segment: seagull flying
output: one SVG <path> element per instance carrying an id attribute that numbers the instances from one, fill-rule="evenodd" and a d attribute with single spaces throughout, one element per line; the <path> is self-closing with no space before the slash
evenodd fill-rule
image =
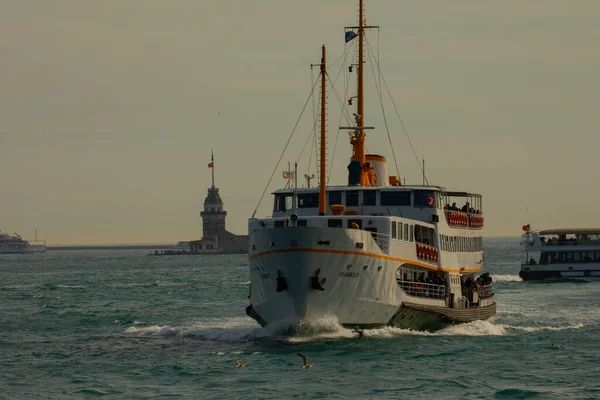
<path id="1" fill-rule="evenodd" d="M 238 360 L 237 359 L 235 360 L 231 360 L 236 363 L 236 368 L 240 368 L 247 367 L 248 365 L 248 363 L 242 363 Z"/>
<path id="2" fill-rule="evenodd" d="M 303 368 L 311 368 L 313 364 L 309 364 L 308 361 L 307 357 L 299 353 L 296 354 L 300 357 L 301 357 L 304 363 L 304 365 L 300 367 Z"/>

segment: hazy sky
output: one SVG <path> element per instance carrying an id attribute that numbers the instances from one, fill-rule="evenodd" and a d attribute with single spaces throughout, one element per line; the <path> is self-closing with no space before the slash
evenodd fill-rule
<path id="1" fill-rule="evenodd" d="M 215 148 L 217 181 L 228 212 L 227 229 L 245 234 L 247 223 L 312 85 L 309 64 L 319 62 L 321 44 L 327 44 L 330 62 L 344 52 L 343 26 L 356 24 L 355 0 L 252 1 L 144 0 L 3 0 L 0 24 L 0 229 L 31 238 L 36 227 L 49 244 L 170 242 L 202 237 L 199 213 L 210 182 L 210 148 Z M 368 23 L 380 25 L 381 66 L 419 156 L 425 155 L 429 181 L 452 189 L 483 193 L 487 235 L 518 235 L 523 222 L 538 227 L 600 227 L 598 174 L 600 81 L 600 1 L 427 1 L 367 0 Z M 383 99 L 402 177 L 419 184 L 420 171 L 388 99 Z M 391 173 L 395 170 L 377 97 L 370 97 L 365 122 L 378 128 L 367 135 L 368 150 L 387 156 Z M 338 141 L 331 184 L 344 184 L 350 149 L 345 132 Z M 283 160 L 296 161 L 311 129 L 312 105 Z M 330 145 L 335 141 L 338 114 L 331 114 Z M 272 199 L 265 198 L 258 216 L 269 215 Z M 300 174 L 307 173 L 309 147 L 300 161 Z M 284 186 L 279 171 L 270 189 Z M 331 99 L 330 110 L 340 109 Z M 369 39 L 376 46 L 376 32 Z M 339 63 L 329 73 L 337 74 Z"/>

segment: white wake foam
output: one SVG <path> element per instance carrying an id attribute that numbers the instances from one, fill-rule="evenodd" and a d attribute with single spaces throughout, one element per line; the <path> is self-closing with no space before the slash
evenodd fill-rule
<path id="1" fill-rule="evenodd" d="M 266 328 L 256 327 L 254 322 L 245 317 L 212 320 L 196 322 L 186 326 L 131 326 L 125 330 L 125 334 L 192 337 L 205 340 L 231 342 L 241 342 L 266 339 L 296 343 L 301 343 L 328 340 L 338 340 L 357 339 L 357 334 L 341 325 L 335 316 L 328 316 L 309 322 L 305 322 L 296 326 L 293 335 L 289 335 L 290 321 L 285 321 L 277 325 L 270 325 Z M 543 326 L 533 327 L 502 324 L 497 324 L 493 321 L 475 321 L 468 323 L 454 325 L 436 332 L 418 331 L 387 326 L 374 329 L 364 329 L 363 334 L 363 339 L 390 339 L 406 336 L 497 336 L 514 334 L 518 332 L 531 333 L 546 331 L 558 331 L 583 328 L 582 323 L 565 326 Z"/>
<path id="2" fill-rule="evenodd" d="M 196 322 L 186 326 L 161 326 L 157 325 L 144 327 L 136 326 L 129 327 L 124 332 L 128 334 L 145 335 L 169 336 L 196 337 L 207 340 L 235 342 L 279 337 L 289 328 L 291 324 L 285 321 L 278 325 L 271 325 L 266 328 L 257 327 L 255 322 L 246 317 L 233 318 L 202 321 Z"/>
<path id="3" fill-rule="evenodd" d="M 518 326 L 512 326 L 509 328 L 519 331 L 527 332 L 529 333 L 545 331 L 561 331 L 573 329 L 579 329 L 584 327 L 585 325 L 581 323 L 565 326 L 555 326 L 557 327 L 551 326 L 532 327 Z"/>
<path id="4" fill-rule="evenodd" d="M 516 275 L 492 275 L 493 282 L 522 282 L 522 278 L 520 276 Z"/>

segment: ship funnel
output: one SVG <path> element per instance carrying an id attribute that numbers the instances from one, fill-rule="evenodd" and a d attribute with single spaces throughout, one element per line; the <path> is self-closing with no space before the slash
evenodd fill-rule
<path id="1" fill-rule="evenodd" d="M 382 156 L 373 154 L 366 154 L 366 161 L 370 164 L 372 168 L 370 172 L 374 178 L 374 186 L 386 187 L 389 186 L 389 176 L 388 174 L 386 158 Z"/>

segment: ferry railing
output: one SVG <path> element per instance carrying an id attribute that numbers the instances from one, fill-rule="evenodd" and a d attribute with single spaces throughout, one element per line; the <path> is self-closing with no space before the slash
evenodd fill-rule
<path id="1" fill-rule="evenodd" d="M 405 281 L 400 279 L 396 279 L 397 283 L 404 292 L 411 296 L 431 298 L 442 299 L 446 298 L 446 285 L 441 285 L 418 282 L 410 281 Z"/>
<path id="2" fill-rule="evenodd" d="M 390 235 L 385 234 L 376 232 L 370 232 L 374 240 L 379 247 L 384 253 L 388 253 L 390 240 Z"/>
<path id="3" fill-rule="evenodd" d="M 478 292 L 479 298 L 488 298 L 493 296 L 494 294 L 492 290 L 492 285 L 491 283 L 487 285 L 480 286 L 477 288 Z"/>

